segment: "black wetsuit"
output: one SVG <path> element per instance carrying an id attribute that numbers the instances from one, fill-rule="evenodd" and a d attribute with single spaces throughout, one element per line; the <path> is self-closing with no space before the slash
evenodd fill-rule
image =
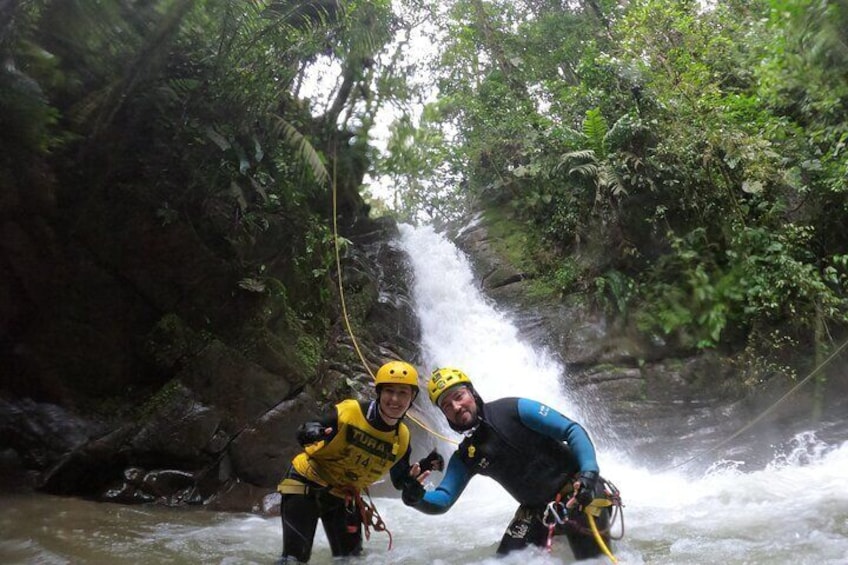
<path id="1" fill-rule="evenodd" d="M 501 541 L 498 552 L 502 554 L 529 545 L 546 546 L 550 529 L 541 521 L 546 506 L 575 480 L 580 472 L 598 472 L 594 447 L 588 435 L 581 426 L 548 406 L 528 399 L 506 398 L 483 404 L 478 398 L 480 422 L 459 446 L 449 461 L 443 480 L 436 489 L 426 494 L 414 507 L 428 514 L 444 513 L 452 506 L 475 474 L 491 477 L 505 488 L 520 504 Z M 566 534 L 576 559 L 596 557 L 602 553 L 591 534 L 584 514 L 580 513 L 563 526 L 557 526 L 554 534 Z M 609 514 L 606 509 L 596 521 L 601 531 L 608 528 Z"/>

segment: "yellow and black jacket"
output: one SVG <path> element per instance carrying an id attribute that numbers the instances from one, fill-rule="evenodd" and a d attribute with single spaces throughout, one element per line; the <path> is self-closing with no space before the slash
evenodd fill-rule
<path id="1" fill-rule="evenodd" d="M 394 426 L 389 426 L 380 418 L 376 402 L 359 401 L 350 399 L 337 404 L 336 409 L 319 420 L 321 426 L 330 428 L 334 431 L 323 440 L 306 445 L 304 451 L 293 458 L 292 468 L 287 478 L 280 485 L 280 491 L 285 492 L 283 486 L 288 480 L 301 478 L 320 487 L 330 487 L 333 494 L 344 496 L 342 489 L 362 490 L 378 480 L 390 469 L 393 484 L 398 489 L 409 470 L 410 436 L 407 426 L 401 422 Z"/>

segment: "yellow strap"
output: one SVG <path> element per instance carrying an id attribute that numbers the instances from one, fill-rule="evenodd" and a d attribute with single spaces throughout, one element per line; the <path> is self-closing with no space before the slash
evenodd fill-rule
<path id="1" fill-rule="evenodd" d="M 282 494 L 295 494 L 304 495 L 309 492 L 309 486 L 303 482 L 290 478 L 286 478 L 278 484 L 277 491 Z"/>
<path id="2" fill-rule="evenodd" d="M 605 555 L 610 559 L 612 563 L 619 563 L 616 558 L 611 552 L 599 532 L 593 514 L 589 512 L 587 507 L 586 511 L 586 515 L 593 535 L 598 545 Z M 595 499 L 591 506 L 599 499 Z"/>
<path id="3" fill-rule="evenodd" d="M 584 507 L 584 511 L 594 517 L 598 517 L 601 513 L 603 508 L 612 506 L 612 501 L 606 498 L 595 498 L 588 506 Z"/>

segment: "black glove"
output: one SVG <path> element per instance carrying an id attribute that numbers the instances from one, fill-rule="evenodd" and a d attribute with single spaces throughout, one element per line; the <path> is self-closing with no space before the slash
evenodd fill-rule
<path id="1" fill-rule="evenodd" d="M 408 477 L 404 482 L 402 490 L 402 500 L 406 506 L 415 506 L 424 496 L 426 491 L 422 485 L 413 477 Z"/>
<path id="2" fill-rule="evenodd" d="M 306 422 L 298 428 L 296 436 L 299 443 L 303 446 L 320 441 L 326 438 L 328 436 L 325 432 L 326 427 L 318 422 Z"/>
<path id="3" fill-rule="evenodd" d="M 598 479 L 598 473 L 591 471 L 584 471 L 579 474 L 577 479 L 580 483 L 579 489 L 575 494 L 575 499 L 581 507 L 586 507 L 591 504 L 595 497 L 595 490 Z"/>
<path id="4" fill-rule="evenodd" d="M 425 457 L 419 460 L 420 473 L 427 471 L 442 471 L 444 468 L 444 458 L 435 450 L 433 450 Z"/>

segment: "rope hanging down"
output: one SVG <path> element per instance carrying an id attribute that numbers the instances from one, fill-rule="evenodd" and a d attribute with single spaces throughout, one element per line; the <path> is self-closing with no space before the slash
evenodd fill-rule
<path id="1" fill-rule="evenodd" d="M 340 301 L 344 324 L 356 352 L 364 368 L 373 380 L 375 377 L 364 356 L 354 335 L 347 310 L 344 292 L 340 256 L 340 245 L 338 232 L 337 209 L 336 159 L 334 159 L 332 183 L 332 214 L 333 218 L 332 222 L 334 247 L 336 268 Z M 431 429 L 418 419 L 408 412 L 407 417 L 421 428 L 435 437 L 452 444 L 458 444 L 458 442 Z"/>
<path id="2" fill-rule="evenodd" d="M 664 469 L 661 472 L 672 470 L 687 464 L 719 449 L 752 427 L 767 416 L 776 410 L 778 406 L 819 373 L 843 351 L 848 345 L 848 338 L 843 343 L 805 377 L 769 407 L 754 419 L 727 438 L 716 445 L 697 454 L 679 463 Z"/>

